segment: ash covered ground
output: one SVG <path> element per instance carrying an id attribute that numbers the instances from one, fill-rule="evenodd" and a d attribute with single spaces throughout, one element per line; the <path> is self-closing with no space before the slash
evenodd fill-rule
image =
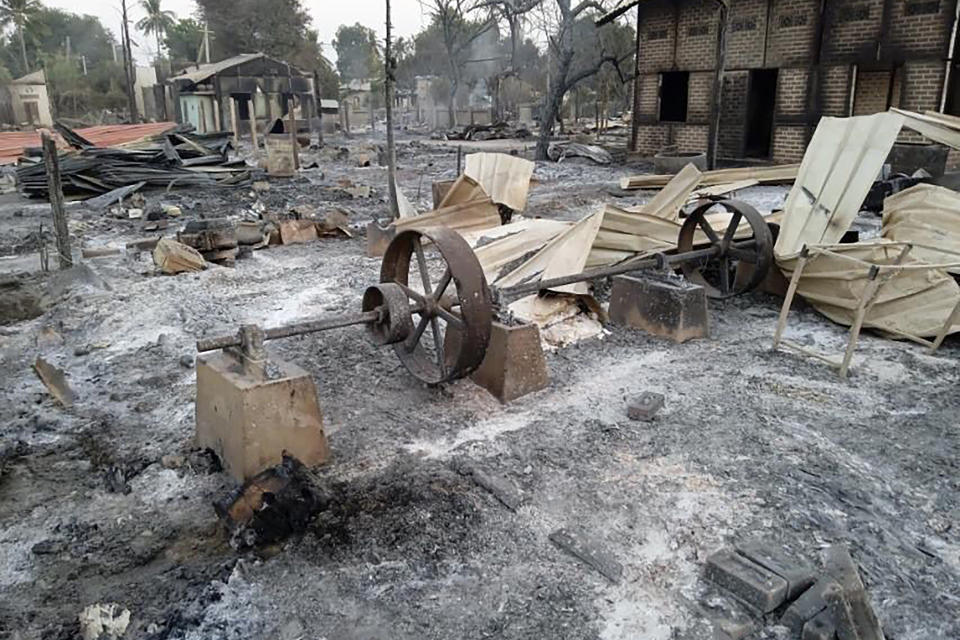
<path id="1" fill-rule="evenodd" d="M 760 537 L 784 546 L 816 566 L 822 546 L 848 542 L 889 637 L 901 640 L 960 637 L 960 501 L 957 338 L 933 356 L 914 345 L 863 335 L 849 382 L 819 362 L 769 350 L 781 301 L 760 293 L 711 304 L 712 338 L 677 345 L 631 330 L 609 326 L 603 337 L 547 353 L 550 387 L 504 406 L 469 380 L 429 389 L 410 376 L 389 349 L 373 347 L 360 327 L 277 341 L 270 348 L 314 374 L 333 456 L 318 472 L 334 499 L 303 534 L 263 549 L 235 551 L 211 507 L 234 486 L 209 455 L 193 448 L 195 338 L 233 331 L 243 321 L 269 326 L 322 314 L 356 311 L 364 288 L 378 279 L 379 259 L 365 257 L 363 236 L 260 250 L 232 267 L 176 276 L 156 276 L 149 253 L 92 259 L 85 277 L 36 276 L 15 290 L 4 289 L 6 322 L 0 329 L 0 407 L 3 419 L 0 472 L 0 638 L 72 638 L 78 635 L 77 614 L 89 604 L 115 602 L 131 611 L 129 638 L 384 638 L 710 638 L 729 604 L 701 578 L 705 556 L 733 540 Z M 149 193 L 147 211 L 165 201 L 183 207 L 185 218 L 236 215 L 261 206 L 278 213 L 300 204 L 346 207 L 356 228 L 386 213 L 385 168 L 358 168 L 320 152 L 318 166 L 257 195 L 249 189 Z M 605 201 L 636 204 L 650 193 L 619 194 L 616 179 L 650 167 L 600 167 L 575 161 L 538 164 L 527 214 L 575 220 Z M 400 185 L 420 209 L 429 209 L 431 181 L 455 177 L 456 152 L 446 145 L 406 139 L 400 143 Z M 32 235 L 47 212 L 46 206 L 7 195 L 0 207 L 0 270 L 35 269 Z M 561 527 L 581 528 L 625 566 L 619 585 L 552 545 L 547 535 Z M 142 223 L 76 208 L 70 209 L 74 241 L 89 246 L 142 238 Z M 793 340 L 824 350 L 841 351 L 847 332 L 799 304 L 787 331 Z M 518 485 L 525 501 L 513 512 L 456 468 L 467 460 Z M 65 370 L 78 398 L 71 410 L 57 406 L 30 368 L 39 353 Z M 627 420 L 626 400 L 644 390 L 665 394 L 666 406 L 651 424 Z M 742 195 L 767 210 L 783 201 L 783 188 L 756 188 Z M 342 178 L 374 188 L 370 199 L 344 199 L 333 187 Z M 778 638 L 773 621 L 752 618 L 751 638 Z M 37 318 L 12 322 L 9 314 L 43 309 Z M 355 139 L 330 141 L 330 146 L 363 144 Z"/>

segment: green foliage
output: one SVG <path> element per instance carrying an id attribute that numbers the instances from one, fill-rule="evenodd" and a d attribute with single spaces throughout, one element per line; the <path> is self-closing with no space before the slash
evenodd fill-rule
<path id="1" fill-rule="evenodd" d="M 161 57 L 162 53 L 161 48 L 161 36 L 165 34 L 175 23 L 176 17 L 172 11 L 161 9 L 161 0 L 141 0 L 140 5 L 147 15 L 136 23 L 136 28 L 147 34 L 152 34 L 155 36 L 157 45 L 157 58 Z"/>
<path id="2" fill-rule="evenodd" d="M 0 59 L 17 78 L 36 69 L 38 62 L 55 55 L 66 55 L 65 44 L 69 36 L 71 55 L 75 58 L 86 57 L 88 69 L 112 60 L 113 37 L 94 16 L 78 15 L 59 10 L 44 7 L 37 12 L 25 28 L 25 42 L 28 58 L 31 62 L 30 68 L 23 67 L 19 41 L 15 31 L 8 40 L 0 44 Z"/>
<path id="3" fill-rule="evenodd" d="M 197 61 L 197 57 L 203 37 L 203 28 L 201 24 L 192 18 L 179 19 L 165 31 L 164 44 L 173 68 L 183 68 Z"/>
<path id="4" fill-rule="evenodd" d="M 340 88 L 340 80 L 338 74 L 329 63 L 321 66 L 318 70 L 319 81 L 319 91 L 322 99 L 338 99 Z"/>
<path id="5" fill-rule="evenodd" d="M 33 26 L 39 13 L 43 8 L 38 0 L 0 0 L 0 26 L 5 27 L 12 24 L 19 44 L 20 58 L 18 62 L 20 71 L 25 74 L 30 71 L 26 45 L 27 35 L 27 29 Z"/>
<path id="6" fill-rule="evenodd" d="M 75 58 L 68 59 L 64 56 L 52 56 L 44 59 L 44 66 L 52 107 L 56 116 L 78 116 L 102 109 L 123 109 L 126 105 L 126 97 L 122 86 L 123 71 L 121 66 L 110 61 L 97 64 L 92 70 L 88 65 L 88 75 L 83 75 L 80 61 Z"/>
<path id="7" fill-rule="evenodd" d="M 200 11 L 213 34 L 211 38 L 211 60 L 218 60 L 242 53 L 259 52 L 289 62 L 299 68 L 308 71 L 321 68 L 324 63 L 316 31 L 310 28 L 311 19 L 299 0 L 271 0 L 267 2 L 260 0 L 197 0 Z"/>
<path id="8" fill-rule="evenodd" d="M 353 80 L 361 80 L 379 77 L 382 73 L 382 61 L 377 47 L 376 34 L 373 30 L 357 23 L 351 26 L 345 25 L 338 27 L 332 44 L 337 53 L 337 68 L 342 82 L 347 83 Z"/>

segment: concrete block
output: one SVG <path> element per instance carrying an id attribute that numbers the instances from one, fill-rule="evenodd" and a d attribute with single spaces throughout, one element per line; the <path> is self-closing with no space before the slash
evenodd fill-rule
<path id="1" fill-rule="evenodd" d="M 824 551 L 824 569 L 838 582 L 838 587 L 825 590 L 824 596 L 834 617 L 837 627 L 837 634 L 840 640 L 883 640 L 884 636 L 881 625 L 874 611 L 868 595 L 861 579 L 857 565 L 845 545 L 833 545 Z"/>
<path id="2" fill-rule="evenodd" d="M 669 338 L 679 343 L 692 339 L 709 336 L 709 317 L 705 292 L 702 287 L 683 280 L 645 276 L 641 277 L 622 275 L 614 278 L 609 307 L 610 320 L 615 324 L 641 329 L 655 335 Z"/>
<path id="3" fill-rule="evenodd" d="M 836 625 L 837 637 L 841 640 L 884 640 L 882 629 L 864 592 L 855 592 L 849 593 L 846 589 L 835 583 L 825 590 L 824 596 L 828 604 L 828 611 Z"/>
<path id="4" fill-rule="evenodd" d="M 745 541 L 734 546 L 738 553 L 778 575 L 787 581 L 788 585 L 786 597 L 788 601 L 796 598 L 815 582 L 816 574 L 814 568 L 801 561 L 789 557 L 780 549 L 771 544 L 758 541 Z"/>
<path id="5" fill-rule="evenodd" d="M 830 575 L 822 576 L 810 587 L 799 596 L 786 610 L 780 620 L 780 624 L 789 628 L 795 636 L 801 635 L 804 625 L 814 618 L 828 607 L 824 593 L 831 585 L 836 585 L 836 581 Z"/>
<path id="6" fill-rule="evenodd" d="M 780 297 L 785 298 L 789 283 L 777 266 L 773 263 L 769 269 L 767 274 L 758 286 L 756 290 Z M 735 279 L 736 286 L 741 286 L 747 282 L 752 276 L 755 268 L 754 264 L 741 261 L 737 264 Z"/>
<path id="7" fill-rule="evenodd" d="M 282 462 L 284 452 L 308 466 L 326 462 L 329 453 L 315 387 L 311 376 L 300 367 L 271 357 L 266 368 L 272 375 L 257 375 L 246 370 L 237 357 L 221 351 L 197 357 L 196 439 L 198 446 L 210 448 L 218 455 L 226 471 L 238 481 L 250 479 L 262 470 Z"/>
<path id="8" fill-rule="evenodd" d="M 478 369 L 471 374 L 470 379 L 487 390 L 499 400 L 505 403 L 548 386 L 549 379 L 537 325 L 531 324 L 509 326 L 493 321 L 490 341 L 484 359 Z M 448 329 L 445 338 L 448 351 L 455 351 L 456 341 L 460 339 L 456 332 Z"/>
<path id="9" fill-rule="evenodd" d="M 729 549 L 724 549 L 707 558 L 706 577 L 718 585 L 726 589 L 739 599 L 762 613 L 770 613 L 786 600 L 787 581 L 772 572 Z"/>
<path id="10" fill-rule="evenodd" d="M 367 241 L 366 248 L 367 257 L 382 257 L 391 241 L 395 235 L 395 229 L 391 226 L 383 227 L 376 221 L 371 221 L 366 228 L 366 237 Z"/>
<path id="11" fill-rule="evenodd" d="M 835 640 L 836 636 L 836 626 L 832 616 L 828 610 L 824 610 L 804 625 L 802 631 L 801 640 Z"/>
<path id="12" fill-rule="evenodd" d="M 629 401 L 627 409 L 628 416 L 631 420 L 642 421 L 652 421 L 656 414 L 664 405 L 664 395 L 651 392 L 643 392 Z"/>

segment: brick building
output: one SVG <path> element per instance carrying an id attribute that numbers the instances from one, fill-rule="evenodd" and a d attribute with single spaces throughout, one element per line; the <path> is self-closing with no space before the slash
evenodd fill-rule
<path id="1" fill-rule="evenodd" d="M 957 0 L 729 0 L 725 69 L 718 143 L 718 157 L 768 159 L 777 162 L 798 162 L 820 116 L 845 116 L 872 113 L 896 106 L 917 111 L 945 109 L 949 113 L 960 112 L 960 74 L 949 66 L 956 38 Z M 641 0 L 638 4 L 637 46 L 639 75 L 635 84 L 634 127 L 635 151 L 648 156 L 673 145 L 680 151 L 706 150 L 719 20 L 716 0 Z"/>

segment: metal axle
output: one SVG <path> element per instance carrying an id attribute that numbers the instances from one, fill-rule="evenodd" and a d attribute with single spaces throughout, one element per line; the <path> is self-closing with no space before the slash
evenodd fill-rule
<path id="1" fill-rule="evenodd" d="M 282 338 L 362 324 L 366 324 L 376 321 L 380 316 L 380 310 L 376 309 L 371 311 L 350 315 L 336 316 L 276 327 L 264 330 L 264 339 L 269 340 Z M 196 342 L 197 352 L 204 352 L 242 345 L 241 332 L 236 334 L 202 339 Z"/>

